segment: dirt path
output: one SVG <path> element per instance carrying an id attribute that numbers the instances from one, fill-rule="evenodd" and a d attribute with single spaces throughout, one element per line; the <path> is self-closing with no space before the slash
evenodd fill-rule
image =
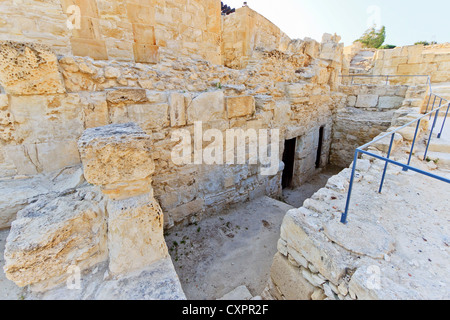
<path id="1" fill-rule="evenodd" d="M 5 229 L 0 231 L 0 300 L 18 300 L 23 299 L 26 290 L 18 287 L 11 281 L 7 279 L 5 274 L 3 270 L 5 263 L 3 254 L 5 249 L 6 239 L 9 233 L 9 229 Z"/>

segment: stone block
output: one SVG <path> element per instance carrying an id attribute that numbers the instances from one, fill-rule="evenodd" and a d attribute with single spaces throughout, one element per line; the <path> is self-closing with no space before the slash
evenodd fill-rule
<path id="1" fill-rule="evenodd" d="M 10 101 L 10 109 L 15 121 L 15 138 L 22 143 L 27 144 L 46 142 L 51 142 L 57 140 L 62 140 L 77 139 L 82 133 L 84 129 L 83 117 L 78 94 L 60 95 L 39 95 L 11 96 Z"/>
<path id="2" fill-rule="evenodd" d="M 101 40 L 101 35 L 100 31 L 99 20 L 98 19 L 85 16 L 81 16 L 80 25 L 80 29 L 74 28 L 72 32 L 72 38 L 92 39 L 92 40 L 96 39 Z"/>
<path id="3" fill-rule="evenodd" d="M 170 118 L 170 123 L 172 127 L 186 126 L 186 112 L 185 97 L 183 94 L 174 92 L 169 94 Z"/>
<path id="4" fill-rule="evenodd" d="M 147 267 L 143 270 L 134 272 L 102 283 L 95 295 L 95 300 L 157 300 L 166 300 L 170 301 L 175 300 L 187 300 L 180 283 L 174 266 L 170 256 Z"/>
<path id="5" fill-rule="evenodd" d="M 154 27 L 147 24 L 139 24 L 133 23 L 133 27 L 134 41 L 138 43 L 143 44 L 156 45 L 156 43 Z"/>
<path id="6" fill-rule="evenodd" d="M 55 54 L 48 48 L 42 45 L 27 43 L 20 43 L 9 41 L 4 41 L 0 43 L 0 84 L 8 94 L 15 95 L 49 94 L 62 93 L 66 91 L 62 80 L 62 76 L 58 69 L 58 62 Z"/>
<path id="7" fill-rule="evenodd" d="M 409 64 L 422 63 L 424 60 L 423 56 L 424 48 L 422 45 L 416 45 L 414 46 L 409 46 L 407 47 L 408 55 L 408 62 Z"/>
<path id="8" fill-rule="evenodd" d="M 98 10 L 96 1 L 88 0 L 61 0 L 61 2 L 62 8 L 64 12 L 67 12 L 67 10 L 71 5 L 75 5 L 79 7 L 80 8 L 80 12 L 83 17 L 90 17 L 97 18 L 98 16 Z"/>
<path id="9" fill-rule="evenodd" d="M 378 95 L 358 95 L 356 105 L 354 105 L 358 108 L 375 108 L 378 104 L 378 99 L 379 99 Z"/>
<path id="10" fill-rule="evenodd" d="M 221 298 L 217 299 L 218 300 L 240 301 L 242 301 L 251 300 L 253 297 L 246 286 L 240 286 L 225 295 Z"/>
<path id="11" fill-rule="evenodd" d="M 8 279 L 15 282 L 20 287 L 33 284 L 34 290 L 40 291 L 49 289 L 64 281 L 72 274 L 68 272 L 71 266 L 75 266 L 83 270 L 107 260 L 106 221 L 104 198 L 91 188 L 71 192 L 40 197 L 38 201 L 21 210 L 17 215 L 17 220 L 12 223 L 11 230 L 6 242 L 4 271 Z"/>
<path id="12" fill-rule="evenodd" d="M 332 220 L 324 224 L 324 233 L 328 238 L 328 239 L 353 253 L 370 257 L 376 259 L 382 259 L 387 255 L 393 252 L 395 248 L 395 240 L 393 236 L 381 226 L 375 223 L 365 220 L 360 220 L 353 218 L 352 223 L 347 225 L 342 224 L 337 220 Z"/>
<path id="13" fill-rule="evenodd" d="M 255 100 L 253 96 L 241 96 L 237 97 L 226 97 L 226 103 L 228 115 L 228 118 L 234 118 L 248 116 L 252 115 L 255 112 L 256 108 L 255 104 Z"/>
<path id="14" fill-rule="evenodd" d="M 105 185 L 123 182 L 135 181 L 146 179 L 151 176 L 155 167 L 151 155 L 151 143 L 150 138 L 138 125 L 132 123 L 120 125 L 111 125 L 103 127 L 94 128 L 86 130 L 78 142 L 79 149 L 85 173 L 86 180 L 90 183 L 97 185 Z"/>
<path id="15" fill-rule="evenodd" d="M 110 38 L 106 38 L 105 42 L 108 54 L 108 58 L 111 60 L 126 61 L 134 61 L 133 41 L 117 40 Z"/>
<path id="16" fill-rule="evenodd" d="M 280 101 L 281 102 L 277 102 L 274 111 L 274 121 L 279 124 L 281 125 L 285 125 L 289 123 L 292 115 L 292 110 L 290 105 L 288 102 Z"/>
<path id="17" fill-rule="evenodd" d="M 182 205 L 170 210 L 168 210 L 168 214 L 173 221 L 177 223 L 182 221 L 192 215 L 200 213 L 203 211 L 205 205 L 205 201 L 202 199 L 197 199 L 195 200 L 190 202 L 186 204 Z"/>
<path id="18" fill-rule="evenodd" d="M 389 149 L 391 136 L 388 136 L 372 144 L 373 147 L 385 153 L 387 153 Z M 397 133 L 395 133 L 394 139 L 392 147 L 392 151 L 393 151 L 403 142 L 403 138 L 401 134 Z M 384 135 L 385 135 L 385 133 L 381 133 L 380 135 L 374 138 L 374 140 L 375 140 Z"/>
<path id="19" fill-rule="evenodd" d="M 126 2 L 126 9 L 129 21 L 132 23 L 145 24 L 149 25 L 154 26 L 156 25 L 155 16 L 155 7 L 153 6 L 143 5 L 142 2 L 137 3 L 133 2 Z"/>
<path id="20" fill-rule="evenodd" d="M 357 99 L 357 97 L 355 96 L 349 96 L 347 99 L 347 106 L 351 107 L 355 107 Z"/>
<path id="21" fill-rule="evenodd" d="M 26 185 L 13 185 L 10 183 L 4 182 L 0 188 L 0 229 L 10 227 L 12 222 L 16 219 L 17 212 L 27 206 L 33 198 L 37 197 L 38 195 L 46 193 L 46 188 L 40 185 L 33 185 L 30 183 Z"/>
<path id="22" fill-rule="evenodd" d="M 286 86 L 286 91 L 289 97 L 292 98 L 300 98 L 308 96 L 310 93 L 312 88 L 310 84 L 306 83 L 293 83 L 295 84 L 290 84 Z"/>
<path id="23" fill-rule="evenodd" d="M 82 92 L 84 93 L 80 93 L 80 101 L 83 107 L 84 128 L 93 128 L 108 125 L 109 123 L 109 118 L 108 107 L 106 99 L 106 95 L 104 92 L 94 93 L 86 93 Z"/>
<path id="24" fill-rule="evenodd" d="M 418 75 L 422 74 L 422 64 L 400 64 L 397 69 L 397 74 L 402 75 Z"/>
<path id="25" fill-rule="evenodd" d="M 110 262 L 109 269 L 114 274 L 121 274 L 130 272 L 141 269 L 157 261 L 168 257 L 168 250 L 164 239 L 163 230 L 164 219 L 162 211 L 159 205 L 150 194 L 146 194 L 136 197 L 114 201 L 108 201 L 107 207 L 108 215 L 108 245 Z"/>
<path id="26" fill-rule="evenodd" d="M 210 121 L 226 119 L 225 106 L 225 101 L 223 91 L 215 91 L 203 93 L 193 99 L 187 110 L 188 124 L 192 124 L 195 122 L 200 121 L 205 123 Z"/>
<path id="27" fill-rule="evenodd" d="M 52 172 L 66 167 L 75 165 L 80 164 L 80 158 L 77 146 L 77 140 L 69 140 L 67 141 L 57 141 L 38 144 L 35 146 L 37 151 L 38 162 L 42 168 L 43 172 Z"/>
<path id="28" fill-rule="evenodd" d="M 435 71 L 431 76 L 431 81 L 434 82 L 446 82 L 450 81 L 450 76 L 448 71 Z"/>
<path id="29" fill-rule="evenodd" d="M 15 168 L 17 174 L 24 175 L 34 175 L 42 172 L 42 168 L 38 162 L 36 146 L 34 145 L 8 145 L 4 147 L 5 157 L 8 162 L 13 164 Z"/>

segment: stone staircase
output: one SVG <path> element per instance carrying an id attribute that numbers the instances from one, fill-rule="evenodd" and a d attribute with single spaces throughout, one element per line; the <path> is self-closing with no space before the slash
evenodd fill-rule
<path id="1" fill-rule="evenodd" d="M 429 150 L 427 157 L 429 161 L 434 161 L 438 167 L 450 169 L 450 112 L 447 118 L 445 124 L 444 130 L 439 140 L 437 136 L 441 129 L 444 121 L 444 118 L 446 114 L 447 108 L 442 108 L 437 120 Z M 446 99 L 450 101 L 450 83 L 440 83 L 433 85 L 433 93 L 437 95 L 442 98 Z M 431 130 L 432 121 L 430 121 L 429 127 Z"/>
<path id="2" fill-rule="evenodd" d="M 438 84 L 433 84 L 432 87 L 433 94 L 434 94 L 440 97 L 449 101 L 450 101 L 450 83 L 440 83 Z M 425 113 L 428 105 L 429 112 L 431 109 L 431 105 L 432 107 L 433 102 L 435 102 L 435 106 L 435 107 L 439 106 L 440 100 L 438 97 L 435 101 L 433 97 L 430 99 L 427 91 L 427 94 L 424 99 L 421 105 L 421 113 Z M 447 110 L 444 108 L 445 109 L 440 109 L 442 110 L 439 115 L 441 117 L 445 116 Z M 446 104 L 446 101 L 441 102 Z M 450 112 L 449 115 L 450 117 Z"/>
<path id="3" fill-rule="evenodd" d="M 376 51 L 368 49 L 367 50 L 363 50 L 361 51 L 357 54 L 355 56 L 350 63 L 350 68 L 349 70 L 351 74 L 366 74 L 372 67 L 373 58 Z"/>

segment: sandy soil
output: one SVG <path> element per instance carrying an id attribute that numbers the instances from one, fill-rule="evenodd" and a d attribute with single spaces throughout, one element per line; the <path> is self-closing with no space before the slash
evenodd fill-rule
<path id="1" fill-rule="evenodd" d="M 310 181 L 298 189 L 286 189 L 283 194 L 284 203 L 264 196 L 249 203 L 237 205 L 220 215 L 206 219 L 177 231 L 169 231 L 166 235 L 166 239 L 174 265 L 186 295 L 188 299 L 203 300 L 209 300 L 218 299 L 242 285 L 246 286 L 254 297 L 260 295 L 265 288 L 269 275 L 273 257 L 277 250 L 277 243 L 279 236 L 281 223 L 287 211 L 295 207 L 300 207 L 305 200 L 325 185 L 329 177 L 339 172 L 338 168 L 331 167 L 324 170 Z M 0 235 L 0 300 L 33 299 L 54 299 L 55 295 L 50 292 L 44 296 L 31 294 L 26 288 L 19 288 L 12 282 L 7 280 L 3 271 L 4 260 L 3 255 L 5 243 L 9 230 L 1 230 Z M 97 274 L 103 274 L 106 270 L 101 269 Z"/>
<path id="2" fill-rule="evenodd" d="M 295 207 L 300 207 L 302 203 L 319 189 L 323 187 L 331 176 L 339 172 L 339 168 L 332 167 L 326 169 L 300 188 L 294 189 L 287 189 L 283 194 L 285 203 L 266 197 L 261 198 L 233 208 L 221 215 L 207 219 L 178 231 L 171 231 L 165 236 L 175 266 L 187 298 L 198 300 L 210 300 L 220 298 L 234 289 L 243 285 L 247 287 L 253 296 L 259 296 L 265 288 L 269 275 L 273 257 L 277 251 L 277 244 L 279 237 L 281 223 L 287 211 Z"/>

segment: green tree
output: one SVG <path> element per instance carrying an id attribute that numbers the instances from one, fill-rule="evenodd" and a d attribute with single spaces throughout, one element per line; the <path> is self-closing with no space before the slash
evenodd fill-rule
<path id="1" fill-rule="evenodd" d="M 386 38 L 386 30 L 385 26 L 383 26 L 378 30 L 377 31 L 375 26 L 372 27 L 367 30 L 366 30 L 362 36 L 354 42 L 359 42 L 363 43 L 366 48 L 376 48 L 376 49 L 380 48 L 383 44 Z"/>
<path id="2" fill-rule="evenodd" d="M 393 49 L 397 47 L 394 45 L 386 44 L 381 46 L 380 45 L 379 49 Z"/>

